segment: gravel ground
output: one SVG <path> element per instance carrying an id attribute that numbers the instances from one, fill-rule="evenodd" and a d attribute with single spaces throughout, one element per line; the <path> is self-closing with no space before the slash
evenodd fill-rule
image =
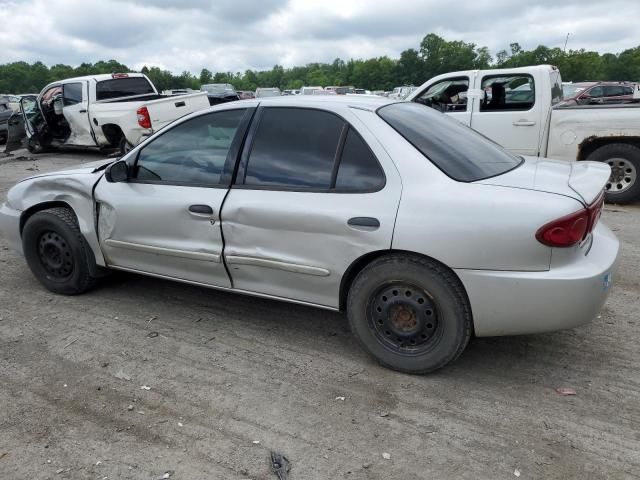
<path id="1" fill-rule="evenodd" d="M 407 376 L 381 368 L 357 347 L 344 316 L 310 308 L 241 296 L 132 275 L 118 275 L 90 293 L 75 297 L 56 296 L 42 289 L 23 262 L 0 238 L 0 479 L 160 479 L 271 479 L 269 451 L 283 452 L 291 462 L 290 479 L 533 479 L 640 478 L 640 213 L 640 207 L 607 206 L 603 220 L 615 230 L 623 242 L 623 262 L 609 300 L 599 317 L 586 327 L 545 335 L 472 340 L 462 357 L 450 367 L 428 376 Z M 99 158 L 91 154 L 19 155 L 0 159 L 0 199 L 19 178 Z M 574 387 L 576 396 L 558 396 L 556 387 Z"/>

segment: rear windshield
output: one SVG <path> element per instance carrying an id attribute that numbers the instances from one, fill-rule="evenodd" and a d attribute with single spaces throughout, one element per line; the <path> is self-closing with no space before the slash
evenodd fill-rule
<path id="1" fill-rule="evenodd" d="M 411 102 L 404 102 L 387 105 L 377 110 L 378 115 L 448 176 L 458 181 L 471 182 L 499 175 L 515 168 L 524 160 L 507 152 L 497 144 L 456 120 L 429 107 Z"/>
<path id="2" fill-rule="evenodd" d="M 145 77 L 127 77 L 125 78 L 116 78 L 98 82 L 96 86 L 96 100 L 103 100 L 133 96 L 151 94 L 155 93 L 151 84 Z"/>

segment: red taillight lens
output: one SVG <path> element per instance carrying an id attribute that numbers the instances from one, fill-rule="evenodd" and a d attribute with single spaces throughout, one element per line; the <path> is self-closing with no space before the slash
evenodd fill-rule
<path id="1" fill-rule="evenodd" d="M 547 246 L 554 247 L 570 247 L 582 241 L 595 227 L 600 217 L 604 203 L 604 192 L 588 207 L 548 223 L 540 228 L 536 234 L 536 239 Z"/>
<path id="2" fill-rule="evenodd" d="M 143 128 L 151 129 L 151 121 L 149 113 L 147 108 L 143 106 L 144 107 L 140 107 L 137 111 L 137 114 L 138 124 Z"/>

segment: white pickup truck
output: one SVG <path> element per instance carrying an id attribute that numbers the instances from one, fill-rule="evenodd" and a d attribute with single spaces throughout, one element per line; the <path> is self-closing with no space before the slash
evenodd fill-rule
<path id="1" fill-rule="evenodd" d="M 425 104 L 448 114 L 500 144 L 512 153 L 573 161 L 592 160 L 606 162 L 611 166 L 612 174 L 606 186 L 608 202 L 627 203 L 640 199 L 640 104 L 556 106 L 562 99 L 562 81 L 558 68 L 548 65 L 537 66 L 505 69 L 460 71 L 444 74 L 430 79 L 408 96 L 407 100 Z M 634 97 L 640 99 L 640 92 L 637 85 Z"/>
<path id="2" fill-rule="evenodd" d="M 19 148 L 25 142 L 30 151 L 35 153 L 60 147 L 101 148 L 118 148 L 124 153 L 148 136 L 169 123 L 187 114 L 209 107 L 206 93 L 199 92 L 192 94 L 176 96 L 161 96 L 147 76 L 137 73 L 120 73 L 78 77 L 55 82 L 48 85 L 37 95 L 22 96 L 20 112 L 9 120 L 9 137 L 6 152 Z"/>

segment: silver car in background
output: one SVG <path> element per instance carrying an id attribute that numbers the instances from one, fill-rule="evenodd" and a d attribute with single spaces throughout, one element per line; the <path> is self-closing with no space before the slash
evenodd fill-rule
<path id="1" fill-rule="evenodd" d="M 435 371 L 460 356 L 471 336 L 527 334 L 574 327 L 592 319 L 605 302 L 615 272 L 620 243 L 599 218 L 610 167 L 596 162 L 563 162 L 513 156 L 455 120 L 422 105 L 372 97 L 286 96 L 224 104 L 184 117 L 153 136 L 118 161 L 107 160 L 56 173 L 37 175 L 14 185 L 0 211 L 0 228 L 12 247 L 25 255 L 29 267 L 44 286 L 56 293 L 79 294 L 91 288 L 106 269 L 116 269 L 230 291 L 347 312 L 351 328 L 361 345 L 383 365 L 408 373 Z"/>

